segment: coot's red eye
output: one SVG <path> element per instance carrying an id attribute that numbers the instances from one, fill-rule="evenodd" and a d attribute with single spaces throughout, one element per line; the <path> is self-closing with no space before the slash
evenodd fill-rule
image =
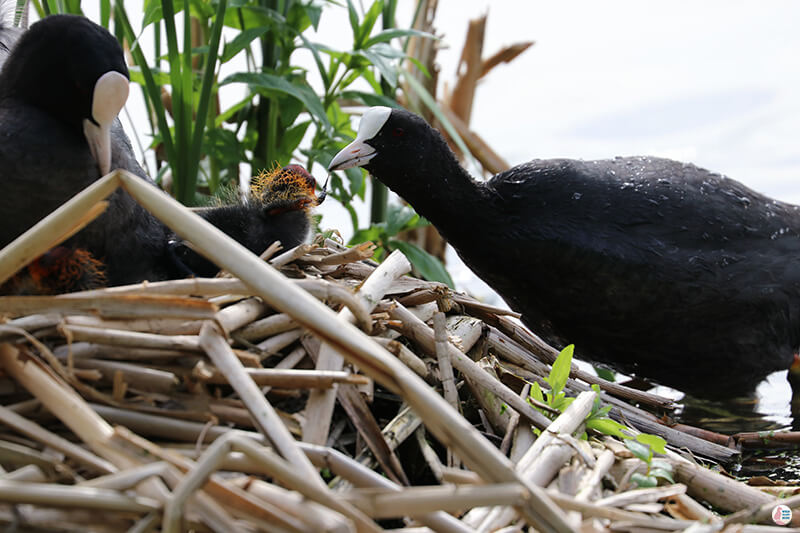
<path id="1" fill-rule="evenodd" d="M 404 135 L 404 130 L 405 129 L 397 127 L 399 128 L 395 128 L 392 133 L 394 137 L 400 137 Z"/>

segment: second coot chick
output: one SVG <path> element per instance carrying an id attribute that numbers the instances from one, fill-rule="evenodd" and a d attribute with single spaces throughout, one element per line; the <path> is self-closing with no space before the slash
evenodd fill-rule
<path id="1" fill-rule="evenodd" d="M 258 175 L 252 180 L 250 195 L 245 203 L 217 207 L 201 213 L 204 218 L 229 235 L 235 235 L 240 243 L 254 253 L 259 254 L 275 241 L 280 241 L 284 249 L 292 248 L 305 241 L 310 229 L 310 209 L 320 203 L 324 197 L 316 195 L 316 180 L 300 165 L 288 165 Z M 187 274 L 203 277 L 214 276 L 218 270 L 216 266 L 180 242 L 174 250 L 180 262 L 187 267 Z"/>
<path id="2" fill-rule="evenodd" d="M 409 202 L 423 216 L 432 222 L 470 267 L 520 313 L 525 324 L 553 344 L 574 343 L 582 356 L 702 396 L 723 396 L 750 392 L 769 372 L 789 368 L 800 343 L 800 241 L 800 211 L 796 206 L 773 200 L 737 182 L 689 164 L 659 158 L 630 157 L 596 161 L 535 160 L 498 174 L 486 182 L 475 182 L 460 165 L 440 134 L 418 116 L 401 109 L 372 108 L 363 116 L 356 139 L 331 160 L 331 171 L 360 165 Z"/>

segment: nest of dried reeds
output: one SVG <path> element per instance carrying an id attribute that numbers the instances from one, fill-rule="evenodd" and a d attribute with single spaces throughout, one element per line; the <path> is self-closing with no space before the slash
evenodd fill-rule
<path id="1" fill-rule="evenodd" d="M 425 527 L 438 531 L 572 531 L 585 528 L 639 531 L 702 529 L 766 529 L 743 524 L 768 520 L 777 498 L 696 464 L 694 456 L 728 462 L 737 450 L 664 426 L 653 414 L 630 403 L 670 410 L 669 400 L 609 383 L 574 368 L 565 388 L 578 398 L 553 420 L 526 400 L 530 383 L 543 383 L 557 352 L 520 326 L 509 314 L 442 286 L 406 276 L 411 267 L 398 251 L 376 266 L 369 245 L 348 249 L 328 240 L 275 255 L 273 246 L 259 259 L 166 196 L 136 178 L 119 171 L 97 182 L 0 253 L 0 281 L 89 221 L 103 198 L 119 185 L 226 271 L 222 277 L 153 283 L 51 297 L 4 297 L 0 303 L 6 321 L 0 328 L 0 420 L 4 426 L 0 446 L 0 522 L 25 531 L 357 531 Z M 579 438 L 598 396 L 589 383 L 601 385 L 601 401 L 613 405 L 611 415 L 631 429 L 662 435 L 671 445 L 663 459 L 671 464 L 676 482 L 641 490 L 630 482 L 632 475 L 648 468 L 615 438 L 589 433 L 587 441 Z M 795 497 L 781 502 L 793 507 Z"/>

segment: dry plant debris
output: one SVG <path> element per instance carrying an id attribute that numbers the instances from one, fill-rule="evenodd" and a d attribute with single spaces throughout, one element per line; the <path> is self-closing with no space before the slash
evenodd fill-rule
<path id="1" fill-rule="evenodd" d="M 2 297 L 0 303 L 4 322 L 0 327 L 0 523 L 20 531 L 306 531 L 595 531 L 773 531 L 769 516 L 775 504 L 799 505 L 799 496 L 783 500 L 698 464 L 698 459 L 725 462 L 737 456 L 738 450 L 662 424 L 650 411 L 662 413 L 672 408 L 669 400 L 604 381 L 573 368 L 564 389 L 577 398 L 561 413 L 526 400 L 534 382 L 544 387 L 556 352 L 518 324 L 511 313 L 488 306 L 444 286 L 407 276 L 410 266 L 398 251 L 376 266 L 369 245 L 348 249 L 328 239 L 272 257 L 276 246 L 258 259 L 171 199 L 119 171 L 106 176 L 0 253 L 0 282 L 84 223 L 96 204 L 119 185 L 226 270 L 219 278 L 151 283 L 49 297 Z M 660 459 L 671 464 L 675 482 L 639 489 L 630 480 L 648 467 L 616 438 L 585 431 L 585 422 L 599 396 L 591 383 L 601 388 L 600 400 L 633 436 L 640 431 L 660 435 L 670 444 Z"/>

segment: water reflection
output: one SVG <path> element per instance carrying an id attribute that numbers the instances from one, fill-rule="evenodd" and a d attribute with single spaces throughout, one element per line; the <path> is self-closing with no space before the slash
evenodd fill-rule
<path id="1" fill-rule="evenodd" d="M 792 395 L 791 389 L 786 379 L 786 370 L 772 374 L 757 387 L 756 394 L 736 396 L 722 400 L 711 400 L 692 397 L 664 387 L 658 387 L 654 392 L 675 398 L 678 407 L 672 416 L 678 422 L 725 434 L 744 432 L 789 429 L 797 429 L 797 423 L 793 418 L 791 405 Z"/>

